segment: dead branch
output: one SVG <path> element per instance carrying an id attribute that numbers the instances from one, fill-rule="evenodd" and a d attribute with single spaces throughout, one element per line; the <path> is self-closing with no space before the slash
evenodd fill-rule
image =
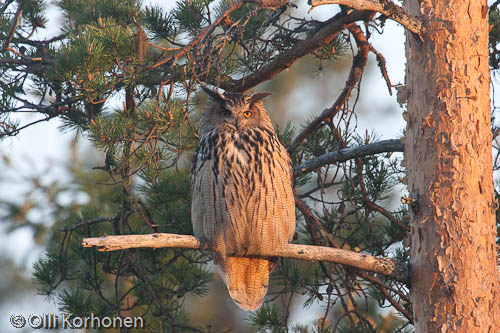
<path id="1" fill-rule="evenodd" d="M 370 46 L 370 51 L 374 53 L 376 57 L 379 69 L 380 69 L 381 73 L 383 76 L 388 88 L 389 93 L 392 97 L 392 85 L 389 77 L 388 74 L 386 66 L 386 61 L 382 54 L 371 45 Z"/>
<path id="2" fill-rule="evenodd" d="M 407 283 L 407 270 L 406 265 L 392 259 L 376 257 L 366 254 L 345 250 L 327 247 L 296 244 L 287 244 L 285 247 L 273 249 L 269 252 L 247 253 L 248 256 L 293 258 L 303 260 L 326 261 L 346 265 L 360 269 L 389 276 L 399 281 Z M 137 235 L 124 235 L 106 236 L 95 238 L 84 238 L 82 242 L 83 247 L 91 247 L 96 246 L 99 251 L 111 251 L 135 248 L 159 248 L 172 247 L 203 250 L 207 250 L 211 251 L 207 244 L 202 243 L 193 236 L 162 233 L 153 233 L 155 234 Z"/>
<path id="3" fill-rule="evenodd" d="M 356 10 L 366 10 L 378 12 L 399 23 L 411 32 L 419 36 L 422 34 L 422 22 L 416 18 L 411 16 L 401 7 L 388 0 L 381 0 L 377 1 L 373 0 L 310 0 L 311 10 L 318 6 L 332 4 L 344 5 Z"/>

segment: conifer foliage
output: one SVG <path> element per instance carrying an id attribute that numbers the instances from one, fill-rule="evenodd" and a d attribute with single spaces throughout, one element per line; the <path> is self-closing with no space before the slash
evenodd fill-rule
<path id="1" fill-rule="evenodd" d="M 382 75 L 391 90 L 383 56 L 370 45 L 370 38 L 387 18 L 368 11 L 343 10 L 322 21 L 298 16 L 295 2 L 277 1 L 179 0 L 168 8 L 136 0 L 55 0 L 56 10 L 65 14 L 61 34 L 48 39 L 38 37 L 47 23 L 44 0 L 7 0 L 0 7 L 0 90 L 0 138 L 13 137 L 26 127 L 56 118 L 62 121 L 64 129 L 82 132 L 105 157 L 86 171 L 93 174 L 93 186 L 80 188 L 92 199 L 84 207 L 61 214 L 47 232 L 47 254 L 35 264 L 35 278 L 41 294 L 56 302 L 62 311 L 81 316 L 141 315 L 150 330 L 211 332 L 231 329 L 231 323 L 223 321 L 220 313 L 211 312 L 203 299 L 212 293 L 214 275 L 207 252 L 179 249 L 135 249 L 104 253 L 81 247 L 81 238 L 105 235 L 167 233 L 192 234 L 190 215 L 191 186 L 189 177 L 190 159 L 197 142 L 196 126 L 199 109 L 205 98 L 199 89 L 201 84 L 242 92 L 268 81 L 307 55 L 319 69 L 342 57 L 352 58 L 352 67 L 345 87 L 339 92 L 332 92 L 332 106 L 314 115 L 308 123 L 280 128 L 279 132 L 291 155 L 295 168 L 330 152 L 378 143 L 376 134 L 361 137 L 355 134 L 356 119 L 355 110 L 360 81 L 370 53 L 375 55 Z M 340 248 L 407 262 L 408 206 L 403 204 L 393 212 L 384 208 L 396 184 L 405 176 L 399 159 L 388 153 L 380 155 L 360 155 L 352 159 L 321 162 L 311 172 L 296 172 L 295 183 L 298 218 L 295 242 Z M 249 328 L 257 330 L 312 332 L 317 331 L 404 331 L 411 328 L 412 319 L 407 286 L 382 275 L 369 273 L 337 264 L 281 259 L 271 278 L 270 292 L 263 307 L 248 317 Z M 293 304 L 316 309 L 316 320 L 302 322 L 292 316 Z M 20 113 L 33 114 L 38 118 L 19 118 Z M 378 310 L 390 307 L 392 312 Z"/>

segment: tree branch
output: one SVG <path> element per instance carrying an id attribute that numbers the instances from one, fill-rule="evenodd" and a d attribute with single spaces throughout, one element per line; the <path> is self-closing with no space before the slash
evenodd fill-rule
<path id="1" fill-rule="evenodd" d="M 272 249 L 271 250 L 257 253 L 247 253 L 248 256 L 293 258 L 304 260 L 326 261 L 346 265 L 360 269 L 389 276 L 399 281 L 407 283 L 407 269 L 406 265 L 393 259 L 376 257 L 366 254 L 345 250 L 327 247 L 295 244 L 287 244 L 285 247 Z M 194 236 L 162 233 L 153 233 L 155 234 L 137 235 L 127 235 L 105 236 L 97 238 L 84 238 L 82 242 L 83 247 L 91 247 L 96 246 L 99 251 L 111 251 L 134 248 L 156 248 L 173 247 L 203 250 L 213 250 L 206 244 L 199 242 Z"/>
<path id="2" fill-rule="evenodd" d="M 6 130 L 5 132 L 1 132 L 0 130 L 0 139 L 5 138 L 3 137 L 13 136 L 19 134 L 20 131 L 24 129 L 39 123 L 46 121 L 48 121 L 57 116 L 57 115 L 53 114 L 55 115 L 49 115 L 44 118 L 34 121 L 20 127 L 14 129 L 10 131 Z"/>
<path id="3" fill-rule="evenodd" d="M 39 64 L 43 59 L 39 57 L 34 58 L 24 57 L 21 59 L 17 58 L 3 57 L 5 58 L 0 58 L 0 64 L 9 64 L 24 65 L 29 66 L 27 65 Z"/>
<path id="4" fill-rule="evenodd" d="M 403 152 L 404 145 L 397 139 L 392 139 L 390 140 L 386 140 L 351 148 L 347 148 L 332 152 L 328 152 L 302 164 L 293 167 L 293 175 L 296 177 L 331 163 L 342 162 L 358 157 L 362 157 L 364 156 L 387 152 Z"/>
<path id="5" fill-rule="evenodd" d="M 410 227 L 409 227 L 404 224 L 400 222 L 388 211 L 384 208 L 378 205 L 374 202 L 373 202 L 366 197 L 363 198 L 363 199 L 368 208 L 372 209 L 378 212 L 384 216 L 392 223 L 399 227 L 402 231 L 408 232 L 410 231 Z"/>
<path id="6" fill-rule="evenodd" d="M 416 35 L 420 36 L 422 31 L 422 22 L 416 18 L 411 16 L 401 7 L 388 0 L 381 0 L 377 1 L 373 0 L 309 0 L 311 6 L 311 10 L 318 6 L 332 4 L 344 5 L 357 10 L 366 10 L 378 12 L 388 17 L 404 26 L 408 30 Z"/>
<path id="7" fill-rule="evenodd" d="M 243 92 L 256 86 L 261 83 L 271 79 L 283 71 L 289 68 L 298 60 L 316 50 L 332 40 L 347 26 L 357 21 L 371 19 L 372 11 L 357 11 L 347 15 L 342 13 L 323 23 L 319 29 L 311 37 L 304 40 L 298 41 L 294 47 L 280 54 L 274 59 L 254 72 L 239 79 L 234 79 L 221 84 L 219 87 L 225 90 L 237 92 Z M 168 72 L 168 76 L 162 75 L 151 75 L 148 79 L 149 84 L 156 84 L 167 81 L 175 80 L 185 73 L 173 73 L 172 69 L 176 64 L 177 59 L 191 50 L 200 46 L 228 14 L 237 9 L 245 2 L 251 2 L 260 3 L 255 0 L 247 0 L 243 1 L 233 2 L 219 18 L 189 43 L 176 53 L 160 60 L 150 67 L 155 68 L 159 67 Z"/>
<path id="8" fill-rule="evenodd" d="M 334 17 L 314 34 L 311 38 L 299 41 L 292 49 L 279 55 L 272 61 L 255 72 L 244 77 L 221 85 L 221 89 L 239 92 L 243 92 L 265 81 L 269 80 L 285 70 L 291 67 L 294 62 L 316 50 L 332 40 L 348 25 L 354 22 L 367 19 L 372 13 L 367 11 L 358 11 L 347 15 Z"/>
<path id="9" fill-rule="evenodd" d="M 7 2 L 6 0 L 0 9 L 0 14 L 4 14 L 5 11 L 10 4 L 14 2 L 14 0 L 7 0 Z"/>

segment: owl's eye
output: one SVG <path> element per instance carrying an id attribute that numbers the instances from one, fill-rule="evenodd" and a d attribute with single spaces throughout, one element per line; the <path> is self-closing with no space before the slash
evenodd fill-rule
<path id="1" fill-rule="evenodd" d="M 250 118 L 252 116 L 252 112 L 250 111 L 245 111 L 244 113 L 243 111 L 243 116 L 246 118 Z"/>
<path id="2" fill-rule="evenodd" d="M 222 113 L 224 117 L 228 117 L 232 115 L 232 112 L 230 110 L 226 109 L 222 109 Z"/>

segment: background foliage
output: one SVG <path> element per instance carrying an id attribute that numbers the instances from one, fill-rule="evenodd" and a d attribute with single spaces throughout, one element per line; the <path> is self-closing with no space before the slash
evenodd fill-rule
<path id="1" fill-rule="evenodd" d="M 55 118 L 62 120 L 63 130 L 83 134 L 102 155 L 82 154 L 74 147 L 73 158 L 65 164 L 71 178 L 67 185 L 43 184 L 32 178 L 33 187 L 23 203 L 1 202 L 4 222 L 10 231 L 29 225 L 40 245 L 46 246 L 46 255 L 33 266 L 37 292 L 55 302 L 61 311 L 81 316 L 142 316 L 149 330 L 217 332 L 232 330 L 319 332 L 410 331 L 411 313 L 407 286 L 386 277 L 331 263 L 281 260 L 271 278 L 270 292 L 263 307 L 242 321 L 214 270 L 208 253 L 179 249 L 136 249 L 104 253 L 81 247 L 81 238 L 115 234 L 142 234 L 156 232 L 191 234 L 190 208 L 191 188 L 189 173 L 191 155 L 197 143 L 196 120 L 206 97 L 198 92 L 200 83 L 237 91 L 251 89 L 292 65 L 299 58 L 306 57 L 293 67 L 288 79 L 300 68 L 319 76 L 334 63 L 353 59 L 351 73 L 341 92 L 327 92 L 334 105 L 306 123 L 278 127 L 281 139 L 287 146 L 295 166 L 332 151 L 377 142 L 377 133 L 358 135 L 356 107 L 360 91 L 360 80 L 370 51 L 376 58 L 383 78 L 386 74 L 384 57 L 369 44 L 371 35 L 383 30 L 385 19 L 365 12 L 361 18 L 343 10 L 322 21 L 299 16 L 294 2 L 271 8 L 254 3 L 200 0 L 180 0 L 169 9 L 136 1 L 98 0 L 61 0 L 55 2 L 65 16 L 61 34 L 46 41 L 36 36 L 46 23 L 43 0 L 7 1 L 1 6 L 0 27 L 2 46 L 0 50 L 0 138 L 14 137 L 24 128 Z M 298 217 L 295 243 L 329 246 L 407 261 L 408 212 L 405 204 L 391 210 L 387 207 L 398 183 L 405 177 L 398 157 L 387 153 L 327 165 L 295 178 Z M 497 71 L 498 11 L 495 4 L 489 12 L 492 26 L 490 47 L 492 71 Z M 48 223 L 40 223 L 28 212 L 49 206 Z M 311 322 L 294 318 L 303 308 L 314 308 L 317 318 Z M 280 89 L 287 79 L 277 78 L 266 85 L 269 90 Z M 23 113 L 38 115 L 37 120 L 25 123 L 17 115 Z M 270 110 L 274 119 L 288 119 L 287 113 L 279 115 Z M 318 47 L 307 48 L 315 39 L 322 39 Z M 61 204 L 61 195 L 71 199 Z M 495 140 L 500 131 L 493 126 Z"/>

